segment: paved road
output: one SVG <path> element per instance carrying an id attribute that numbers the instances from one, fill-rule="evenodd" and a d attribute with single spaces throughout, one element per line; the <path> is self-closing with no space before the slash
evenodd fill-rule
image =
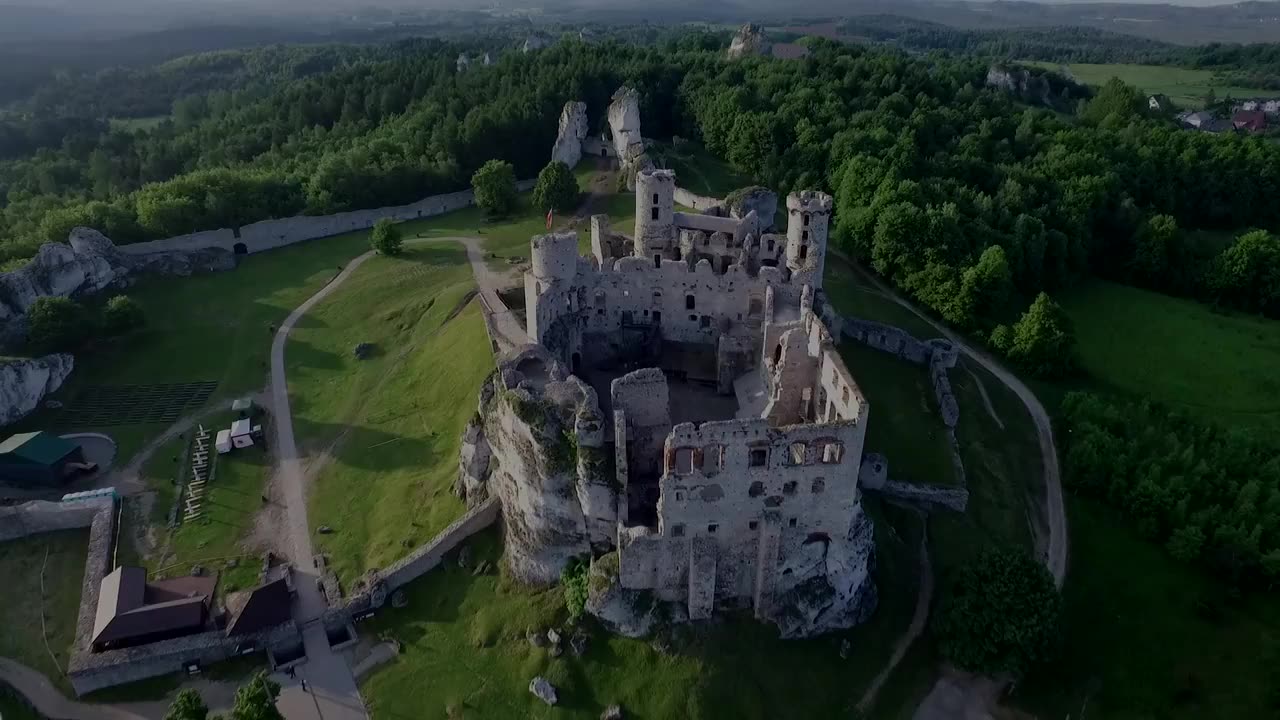
<path id="1" fill-rule="evenodd" d="M 290 313 L 275 334 L 271 349 L 270 396 L 277 462 L 273 484 L 278 487 L 286 508 L 292 562 L 295 566 L 297 595 L 295 619 L 304 625 L 303 638 L 308 660 L 296 669 L 300 680 L 305 679 L 311 692 L 304 692 L 300 683 L 283 688 L 278 706 L 289 720 L 320 718 L 327 720 L 366 720 L 368 716 L 351 672 L 344 659 L 332 651 L 322 625 L 318 620 L 329 607 L 319 588 L 312 539 L 307 516 L 305 478 L 294 435 L 285 368 L 285 350 L 289 333 L 306 313 L 335 290 L 362 264 L 373 255 L 372 250 L 352 260 L 334 279 Z"/>

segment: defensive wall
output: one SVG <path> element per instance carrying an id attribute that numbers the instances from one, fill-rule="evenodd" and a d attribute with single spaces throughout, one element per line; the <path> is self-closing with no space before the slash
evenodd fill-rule
<path id="1" fill-rule="evenodd" d="M 714 211 L 723 209 L 724 203 L 723 199 L 699 195 L 688 190 L 677 186 L 674 191 L 674 202 L 678 205 L 696 210 L 701 212 Z"/>
<path id="2" fill-rule="evenodd" d="M 407 205 L 360 210 L 317 216 L 300 215 L 287 218 L 265 220 L 239 227 L 202 231 L 165 239 L 117 246 L 121 252 L 136 255 L 170 251 L 191 251 L 214 247 L 241 254 L 251 254 L 296 243 L 370 228 L 382 217 L 402 221 L 433 217 L 472 206 L 474 202 L 474 194 L 470 189 L 453 193 L 431 196 Z M 516 183 L 517 190 L 523 192 L 533 188 L 537 180 L 523 180 Z"/>
<path id="3" fill-rule="evenodd" d="M 381 607 L 385 603 L 387 595 L 439 566 L 445 557 L 470 537 L 492 525 L 498 519 L 502 506 L 496 497 L 492 497 L 472 508 L 429 541 L 387 568 L 376 572 L 364 580 L 364 586 L 359 593 L 348 598 L 340 610 L 349 615 L 355 615 Z"/>

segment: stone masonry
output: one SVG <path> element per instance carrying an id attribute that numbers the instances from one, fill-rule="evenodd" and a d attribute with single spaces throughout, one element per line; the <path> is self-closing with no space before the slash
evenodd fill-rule
<path id="1" fill-rule="evenodd" d="M 832 198 L 819 192 L 792 193 L 785 234 L 764 233 L 754 210 L 739 218 L 675 212 L 675 173 L 643 168 L 636 173 L 636 224 L 632 236 L 613 231 L 603 217 L 592 218 L 592 256 L 578 257 L 576 232 L 533 237 L 525 287 L 529 345 L 504 357 L 482 393 L 477 419 L 467 428 L 458 489 L 471 503 L 497 497 L 506 531 L 505 560 L 513 577 L 534 584 L 553 584 L 573 557 L 593 557 L 588 608 L 618 633 L 637 635 L 650 631 L 657 612 L 676 621 L 705 619 L 723 608 L 743 608 L 778 626 L 784 637 L 810 636 L 862 622 L 875 608 L 873 527 L 862 508 L 859 472 L 870 407 L 836 350 L 836 339 L 822 319 L 819 302 Z"/>

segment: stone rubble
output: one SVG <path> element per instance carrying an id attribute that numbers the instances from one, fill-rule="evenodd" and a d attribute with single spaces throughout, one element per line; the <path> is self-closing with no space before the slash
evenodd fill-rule
<path id="1" fill-rule="evenodd" d="M 557 704 L 558 700 L 556 688 L 547 680 L 539 675 L 530 680 L 529 691 L 549 706 L 553 706 Z"/>

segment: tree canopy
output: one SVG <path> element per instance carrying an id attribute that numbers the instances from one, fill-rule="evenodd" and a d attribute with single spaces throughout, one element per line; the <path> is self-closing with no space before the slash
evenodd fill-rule
<path id="1" fill-rule="evenodd" d="M 1055 649 L 1058 640 L 1062 601 L 1052 577 L 1043 565 L 1021 550 L 989 548 L 960 568 L 941 604 L 936 629 L 942 653 L 960 668 L 987 674 L 1008 673 L 1018 676 L 1049 658 Z"/>
<path id="2" fill-rule="evenodd" d="M 577 207 L 578 191 L 577 182 L 570 168 L 562 162 L 552 161 L 539 173 L 533 193 L 533 201 L 536 207 L 545 212 L 553 210 L 562 213 L 572 212 Z"/>
<path id="3" fill-rule="evenodd" d="M 513 166 L 505 161 L 495 159 L 487 162 L 473 175 L 472 182 L 476 205 L 491 216 L 505 216 L 514 209 L 517 199 L 517 194 L 515 186 L 516 178 Z"/>
<path id="4" fill-rule="evenodd" d="M 398 225 L 391 218 L 382 218 L 376 222 L 370 234 L 371 247 L 379 253 L 388 256 L 395 256 L 401 254 L 403 245 L 402 233 Z"/>

